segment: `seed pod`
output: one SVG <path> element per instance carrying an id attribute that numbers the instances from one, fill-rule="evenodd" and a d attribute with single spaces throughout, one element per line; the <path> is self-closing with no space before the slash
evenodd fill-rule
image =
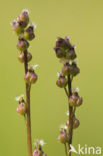
<path id="1" fill-rule="evenodd" d="M 25 75 L 24 78 L 24 79 L 26 83 L 30 83 L 31 74 L 32 73 L 28 71 Z"/>
<path id="2" fill-rule="evenodd" d="M 55 47 L 54 49 L 57 57 L 60 58 L 64 57 L 64 53 L 63 50 L 62 50 L 59 48 Z"/>
<path id="3" fill-rule="evenodd" d="M 70 43 L 66 40 L 62 38 L 58 37 L 56 41 L 56 47 L 63 48 L 64 50 L 69 48 L 68 43 Z"/>
<path id="4" fill-rule="evenodd" d="M 71 107 L 72 105 L 72 107 L 77 105 L 77 101 L 79 97 L 77 92 L 75 92 L 71 95 L 73 96 L 70 96 L 69 103 Z"/>
<path id="5" fill-rule="evenodd" d="M 22 64 L 24 61 L 24 53 L 22 52 L 21 51 L 19 57 L 18 55 L 18 59 Z"/>
<path id="6" fill-rule="evenodd" d="M 64 144 L 69 141 L 69 136 L 66 131 L 67 130 L 63 130 L 60 132 L 60 136 L 59 134 L 58 140 L 59 142 Z"/>
<path id="7" fill-rule="evenodd" d="M 31 75 L 30 79 L 30 83 L 35 83 L 36 82 L 38 78 L 35 72 L 32 72 Z"/>
<path id="8" fill-rule="evenodd" d="M 35 149 L 33 153 L 33 156 L 43 156 L 43 151 L 40 149 Z"/>
<path id="9" fill-rule="evenodd" d="M 83 100 L 80 96 L 77 101 L 76 106 L 80 106 L 83 102 Z"/>
<path id="10" fill-rule="evenodd" d="M 75 63 L 72 63 L 71 67 L 72 65 L 72 69 L 73 68 L 71 72 L 72 76 L 76 76 L 79 72 L 80 74 L 80 70 Z"/>
<path id="11" fill-rule="evenodd" d="M 30 62 L 32 58 L 32 56 L 30 52 L 27 52 L 27 58 L 28 62 Z"/>
<path id="12" fill-rule="evenodd" d="M 61 88 L 65 87 L 67 84 L 67 78 L 66 80 L 65 76 L 59 76 L 59 77 L 56 83 L 58 87 L 59 86 Z"/>
<path id="13" fill-rule="evenodd" d="M 35 37 L 34 31 L 34 27 L 33 26 L 29 26 L 25 31 L 24 33 L 24 37 L 25 39 L 30 41 L 34 39 Z"/>
<path id="14" fill-rule="evenodd" d="M 22 21 L 25 28 L 28 24 L 29 22 L 29 14 L 27 10 L 23 10 L 21 14 L 17 17 L 17 21 Z"/>
<path id="15" fill-rule="evenodd" d="M 80 123 L 79 120 L 74 117 L 73 120 L 73 127 L 74 129 L 79 127 Z"/>
<path id="16" fill-rule="evenodd" d="M 25 40 L 22 38 L 23 39 L 19 39 L 17 43 L 17 46 L 18 50 L 23 51 L 27 50 L 28 46 L 29 48 L 29 43 Z"/>
<path id="17" fill-rule="evenodd" d="M 24 115 L 26 113 L 26 109 L 24 103 L 21 102 L 18 106 L 17 108 L 17 112 L 21 115 Z"/>

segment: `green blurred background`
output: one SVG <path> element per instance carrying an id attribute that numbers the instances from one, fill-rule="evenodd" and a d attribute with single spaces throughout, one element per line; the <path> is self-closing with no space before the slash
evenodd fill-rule
<path id="1" fill-rule="evenodd" d="M 103 66 L 103 1 L 101 0 L 30 0 L 16 0 L 18 1 L 10 0 L 6 1 L 4 0 L 0 0 L 0 71 L 0 120 L 0 156 L 27 156 L 27 149 L 26 130 L 23 118 L 16 113 L 17 104 L 14 99 L 17 95 L 25 93 L 25 87 L 23 78 L 24 76 L 24 72 L 23 65 L 19 63 L 17 57 L 19 53 L 16 47 L 17 38 L 15 34 L 13 34 L 10 22 L 17 17 L 24 8 L 27 8 L 30 12 L 31 21 L 34 21 L 37 25 L 37 29 L 35 30 L 36 38 L 31 42 L 31 46 L 29 50 L 33 55 L 33 63 L 39 64 L 37 71 L 39 79 L 37 83 L 32 86 L 31 96 L 32 138 L 33 142 L 35 138 L 44 139 L 47 144 L 44 147 L 45 152 L 50 156 L 61 156 L 65 155 L 63 145 L 59 144 L 57 140 L 59 133 L 59 125 L 64 124 L 67 118 L 66 113 L 68 107 L 67 104 L 67 98 L 63 89 L 59 89 L 56 85 L 57 73 L 62 67 L 55 55 L 53 48 L 55 44 L 56 37 L 61 36 L 61 37 L 70 36 L 72 43 L 76 45 L 76 50 L 79 62 L 78 62 L 81 72 L 74 80 L 73 87 L 80 87 L 80 94 L 84 99 L 84 103 L 77 111 L 77 116 L 81 123 L 80 127 L 74 131 L 73 144 L 76 148 L 79 142 L 83 147 L 85 144 L 89 146 L 103 146 L 103 82 L 103 74 L 102 70 Z"/>

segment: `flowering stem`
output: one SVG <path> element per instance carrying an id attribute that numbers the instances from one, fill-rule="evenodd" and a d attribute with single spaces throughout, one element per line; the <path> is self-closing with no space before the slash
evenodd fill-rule
<path id="1" fill-rule="evenodd" d="M 69 144 L 69 150 L 70 152 L 71 147 L 70 146 L 72 143 L 73 129 L 73 114 L 74 116 L 73 110 L 73 106 L 72 108 L 69 104 L 69 132 L 70 138 L 68 146 Z M 71 87 L 72 83 L 71 85 L 71 79 L 69 74 L 68 79 L 68 85 L 69 97 L 72 95 L 72 85 Z M 69 156 L 71 156 L 71 152 L 70 153 L 69 151 Z M 69 100 L 69 98 L 67 99 Z"/>
<path id="2" fill-rule="evenodd" d="M 32 146 L 31 131 L 31 122 L 30 107 L 30 91 L 31 87 L 30 84 L 26 83 L 26 103 L 27 117 L 26 121 L 27 131 L 27 137 L 28 151 L 28 155 L 31 156 L 32 156 Z M 24 61 L 25 75 L 27 73 L 28 69 L 27 55 L 27 51 L 25 51 L 24 54 Z"/>

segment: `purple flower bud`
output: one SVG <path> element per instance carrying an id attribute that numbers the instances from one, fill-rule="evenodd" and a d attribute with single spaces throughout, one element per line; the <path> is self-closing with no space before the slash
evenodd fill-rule
<path id="1" fill-rule="evenodd" d="M 35 72 L 32 72 L 31 75 L 30 79 L 30 83 L 35 83 L 36 82 L 38 78 Z"/>
<path id="2" fill-rule="evenodd" d="M 30 41 L 34 39 L 35 37 L 34 31 L 34 27 L 33 26 L 29 26 L 25 31 L 24 33 L 24 37 L 25 39 Z"/>
<path id="3" fill-rule="evenodd" d="M 25 28 L 28 24 L 29 22 L 29 15 L 27 10 L 23 10 L 21 14 L 17 17 L 17 21 L 22 21 Z"/>
<path id="4" fill-rule="evenodd" d="M 56 83 L 58 87 L 59 86 L 61 88 L 65 87 L 67 84 L 67 78 L 66 80 L 65 76 L 59 76 L 59 77 Z"/>
<path id="5" fill-rule="evenodd" d="M 58 141 L 61 143 L 66 144 L 64 143 L 68 142 L 70 137 L 66 131 L 67 130 L 62 130 L 60 133 L 59 138 L 58 136 Z"/>
<path id="6" fill-rule="evenodd" d="M 28 46 L 29 48 L 29 43 L 25 40 L 22 38 L 23 39 L 19 39 L 17 43 L 17 47 L 20 51 L 24 51 L 27 50 Z"/>
<path id="7" fill-rule="evenodd" d="M 24 103 L 21 102 L 18 106 L 17 108 L 17 112 L 21 115 L 24 115 L 26 113 L 26 109 Z"/>
<path id="8" fill-rule="evenodd" d="M 14 32 L 18 35 L 22 34 L 24 31 L 24 30 L 22 26 L 21 22 L 18 22 L 14 20 L 12 23 L 13 29 Z"/>
<path id="9" fill-rule="evenodd" d="M 70 60 L 72 60 L 76 58 L 76 55 L 74 50 L 68 50 L 66 53 L 66 58 Z"/>
<path id="10" fill-rule="evenodd" d="M 35 149 L 33 153 L 33 156 L 43 156 L 43 151 L 40 149 Z"/>
<path id="11" fill-rule="evenodd" d="M 60 58 L 64 57 L 64 54 L 63 50 L 59 49 L 61 48 L 55 47 L 54 49 L 57 57 Z"/>
<path id="12" fill-rule="evenodd" d="M 24 79 L 26 83 L 30 83 L 31 74 L 32 73 L 28 71 L 25 75 L 24 78 Z"/>

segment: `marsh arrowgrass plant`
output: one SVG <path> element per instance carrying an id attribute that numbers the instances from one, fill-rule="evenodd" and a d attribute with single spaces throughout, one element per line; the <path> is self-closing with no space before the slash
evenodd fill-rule
<path id="1" fill-rule="evenodd" d="M 80 73 L 80 69 L 78 68 L 76 60 L 77 56 L 75 50 L 75 46 L 70 43 L 70 41 L 69 37 L 62 38 L 58 37 L 56 41 L 56 45 L 54 48 L 55 53 L 57 57 L 58 59 L 59 57 L 60 62 L 63 63 L 63 68 L 62 66 L 61 72 L 58 73 L 58 78 L 56 83 L 59 88 L 64 88 L 66 94 L 68 99 L 68 118 L 65 125 L 62 125 L 60 128 L 60 134 L 58 138 L 59 142 L 65 145 L 65 150 L 66 156 L 71 156 L 71 150 L 73 134 L 73 130 L 77 128 L 80 124 L 79 120 L 76 117 L 76 113 L 75 113 L 77 108 L 82 104 L 83 100 L 79 95 L 78 91 L 75 87 L 75 89 L 72 89 L 72 83 L 74 78 Z"/>
<path id="2" fill-rule="evenodd" d="M 32 145 L 31 128 L 31 121 L 30 104 L 30 93 L 32 84 L 35 84 L 38 78 L 37 73 L 36 75 L 35 70 L 37 66 L 38 65 L 32 65 L 28 63 L 32 60 L 32 55 L 28 50 L 30 44 L 28 43 L 31 41 L 35 38 L 34 29 L 35 31 L 35 25 L 31 23 L 30 22 L 28 9 L 27 11 L 26 9 L 21 12 L 21 13 L 17 18 L 16 20 L 15 20 L 11 23 L 13 27 L 13 31 L 17 34 L 18 39 L 17 46 L 18 51 L 19 49 L 19 54 L 18 59 L 20 62 L 24 64 L 24 68 L 25 72 L 24 77 L 26 89 L 26 100 L 24 99 L 24 95 L 19 95 L 21 96 L 16 97 L 16 101 L 18 101 L 18 105 L 17 110 L 18 114 L 24 116 L 26 122 L 27 132 L 27 136 L 28 152 L 28 156 L 46 156 L 43 151 L 42 148 L 42 147 L 44 144 L 45 143 L 41 140 L 36 140 L 35 144 L 35 148 L 33 153 L 32 150 Z"/>

